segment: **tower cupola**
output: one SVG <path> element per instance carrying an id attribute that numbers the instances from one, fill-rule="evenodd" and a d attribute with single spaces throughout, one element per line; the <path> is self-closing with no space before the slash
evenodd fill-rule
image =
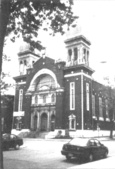
<path id="1" fill-rule="evenodd" d="M 77 35 L 79 36 L 75 36 L 66 40 L 65 41 L 66 46 L 67 50 L 67 54 L 66 65 L 68 67 L 78 65 L 82 65 L 80 64 L 87 66 L 89 66 L 89 56 L 90 46 L 91 44 L 89 40 L 87 39 L 82 35 Z"/>
<path id="2" fill-rule="evenodd" d="M 32 68 L 34 63 L 40 58 L 40 56 L 34 53 L 34 52 L 31 48 L 29 44 L 25 43 L 23 43 L 20 47 L 18 55 L 19 67 L 19 74 L 21 75 L 25 75 L 27 73 L 27 69 L 30 68 Z"/>

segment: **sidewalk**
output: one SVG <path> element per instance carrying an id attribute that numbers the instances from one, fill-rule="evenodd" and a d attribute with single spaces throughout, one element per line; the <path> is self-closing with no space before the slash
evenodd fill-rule
<path id="1" fill-rule="evenodd" d="M 34 140 L 39 141 L 37 140 L 42 141 L 44 140 L 45 141 L 51 141 L 49 140 L 56 141 L 61 141 L 66 140 L 70 140 L 73 138 L 41 138 L 39 137 L 33 138 L 26 137 L 22 139 L 26 140 L 30 139 L 28 140 Z M 82 138 L 90 138 L 88 139 L 92 138 L 95 138 L 101 141 L 115 141 L 115 135 L 112 139 L 108 136 L 103 136 L 99 137 L 79 137 Z"/>
<path id="2" fill-rule="evenodd" d="M 115 169 L 115 156 L 111 156 L 113 157 L 109 157 L 105 159 L 103 159 L 96 161 L 83 164 L 72 167 L 66 168 L 69 169 Z"/>

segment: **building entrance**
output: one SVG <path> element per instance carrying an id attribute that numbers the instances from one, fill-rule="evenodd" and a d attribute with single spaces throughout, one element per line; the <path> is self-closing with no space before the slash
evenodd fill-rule
<path id="1" fill-rule="evenodd" d="M 45 113 L 44 112 L 41 116 L 41 131 L 47 131 L 47 114 Z"/>

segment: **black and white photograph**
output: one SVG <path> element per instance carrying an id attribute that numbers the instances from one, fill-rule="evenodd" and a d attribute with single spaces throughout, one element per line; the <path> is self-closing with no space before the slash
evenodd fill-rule
<path id="1" fill-rule="evenodd" d="M 0 0 L 0 93 L 0 169 L 115 169 L 115 75 L 115 0 Z"/>

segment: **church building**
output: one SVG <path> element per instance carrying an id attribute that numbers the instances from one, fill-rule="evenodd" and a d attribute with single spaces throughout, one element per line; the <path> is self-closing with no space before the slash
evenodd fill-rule
<path id="1" fill-rule="evenodd" d="M 73 132 L 94 131 L 98 129 L 104 131 L 109 131 L 111 127 L 111 122 L 111 118 L 109 112 L 109 101 L 111 97 L 111 88 L 105 86 L 93 80 L 92 74 L 94 73 L 94 70 L 90 68 L 89 63 L 90 51 L 90 47 L 91 43 L 84 35 L 78 35 L 65 40 L 65 44 L 67 52 L 66 61 L 59 60 L 57 61 L 46 56 L 40 56 L 31 51 L 28 45 L 19 51 L 18 55 L 19 63 L 19 76 L 15 77 L 16 85 L 15 100 L 13 118 L 13 128 L 17 130 L 30 129 L 28 130 L 43 132 L 53 132 L 61 130 L 68 130 Z M 112 120 L 114 120 L 114 116 L 113 115 Z"/>

